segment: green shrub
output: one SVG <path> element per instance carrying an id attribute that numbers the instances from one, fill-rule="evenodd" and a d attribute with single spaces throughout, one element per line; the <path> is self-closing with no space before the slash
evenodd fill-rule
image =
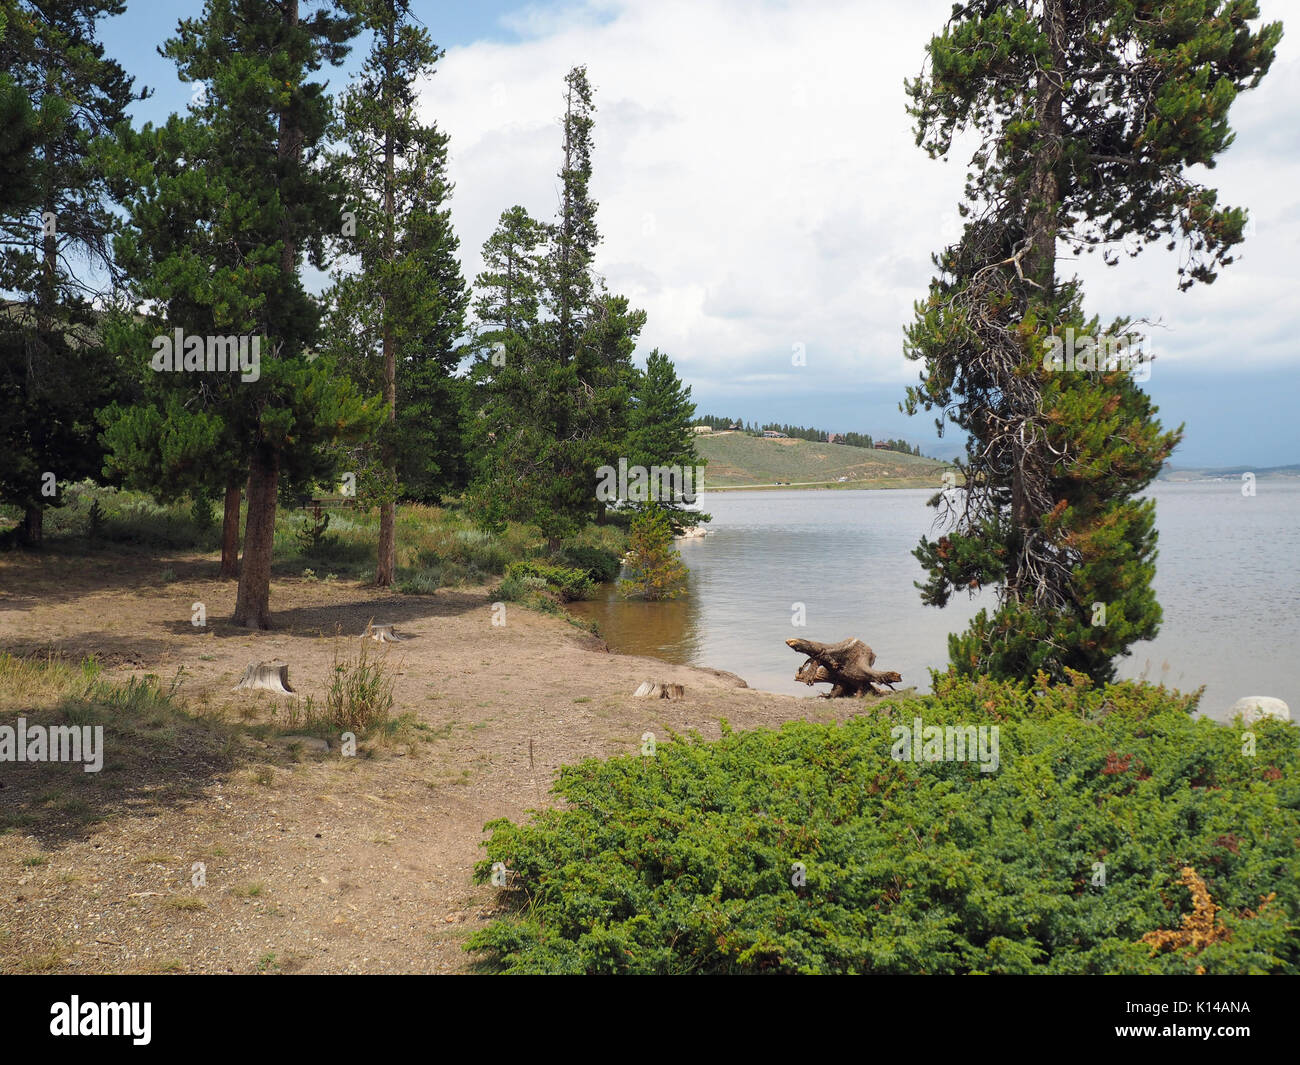
<path id="1" fill-rule="evenodd" d="M 532 601 L 536 605 L 544 602 L 551 605 L 554 601 L 544 594 L 548 588 L 546 581 L 534 575 L 510 575 L 503 579 L 492 593 L 495 599 L 510 602 Z"/>
<path id="2" fill-rule="evenodd" d="M 434 594 L 442 585 L 441 571 L 437 568 L 426 568 L 403 578 L 398 583 L 398 590 L 405 594 Z"/>
<path id="3" fill-rule="evenodd" d="M 216 526 L 217 520 L 216 510 L 212 499 L 204 495 L 200 495 L 193 498 L 190 511 L 190 517 L 196 529 L 204 533 L 208 533 Z"/>
<path id="4" fill-rule="evenodd" d="M 327 511 L 318 509 L 304 512 L 294 532 L 294 538 L 300 552 L 303 556 L 316 557 L 323 548 L 332 544 L 336 538 L 330 538 L 326 535 L 332 518 Z"/>
<path id="5" fill-rule="evenodd" d="M 528 825 L 497 819 L 476 875 L 486 882 L 496 861 L 510 870 L 506 895 L 520 904 L 519 911 L 473 935 L 468 944 L 506 971 L 578 973 L 1300 973 L 1300 746 L 1294 725 L 1266 720 L 1253 726 L 1253 757 L 1241 729 L 1190 716 L 1195 700 L 1148 685 L 1124 683 L 1098 690 L 1077 678 L 1058 688 L 948 678 L 937 695 L 883 701 L 841 725 L 791 722 L 778 731 L 725 732 L 721 740 L 662 739 L 652 755 L 588 761 L 561 770 L 555 790 L 564 805 L 538 813 Z M 923 725 L 999 727 L 998 769 L 983 773 L 978 761 L 895 761 L 895 727 Z M 1220 910 L 1209 945 L 1155 945 L 1143 935 L 1178 928 L 1195 907 L 1183 868 L 1194 868 Z"/>
<path id="6" fill-rule="evenodd" d="M 105 523 L 105 515 L 98 498 L 94 498 L 87 512 L 87 536 L 91 539 L 99 539 L 103 534 Z"/>
<path id="7" fill-rule="evenodd" d="M 622 564 L 618 555 L 611 551 L 584 545 L 574 545 L 565 548 L 564 555 L 571 565 L 586 572 L 594 583 L 608 583 L 618 579 Z"/>
<path id="8" fill-rule="evenodd" d="M 165 549 L 210 549 L 218 546 L 219 538 L 215 525 L 203 530 L 194 520 L 191 507 L 180 502 L 163 505 L 144 493 L 101 487 L 87 480 L 66 486 L 63 506 L 47 508 L 44 518 L 44 530 L 47 540 L 84 535 L 107 542 Z"/>
<path id="9" fill-rule="evenodd" d="M 550 587 L 556 590 L 563 602 L 588 598 L 593 591 L 593 581 L 586 571 L 572 567 L 546 564 L 532 561 L 520 561 L 508 565 L 506 572 L 507 578 L 538 577 Z"/>
<path id="10" fill-rule="evenodd" d="M 684 591 L 687 571 L 673 543 L 672 528 L 667 514 L 662 508 L 651 506 L 640 510 L 632 522 L 627 565 L 627 577 L 620 581 L 620 589 L 625 596 L 645 599 L 650 601 L 675 598 Z"/>

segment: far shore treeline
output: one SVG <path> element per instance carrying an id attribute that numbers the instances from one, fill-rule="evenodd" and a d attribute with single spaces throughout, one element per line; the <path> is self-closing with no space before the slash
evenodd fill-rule
<path id="1" fill-rule="evenodd" d="M 921 457 L 920 445 L 913 445 L 900 438 L 875 440 L 870 434 L 854 432 L 832 432 L 820 429 L 772 422 L 759 425 L 734 419 L 709 415 L 694 418 L 693 425 L 709 427 L 713 430 L 728 430 L 737 425 L 741 431 L 754 435 L 761 435 L 766 431 L 778 432 L 790 437 L 817 443 L 834 443 L 863 448 L 881 447 L 889 450 Z"/>

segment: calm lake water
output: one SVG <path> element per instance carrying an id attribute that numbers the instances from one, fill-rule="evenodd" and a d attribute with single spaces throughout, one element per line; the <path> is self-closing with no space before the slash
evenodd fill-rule
<path id="1" fill-rule="evenodd" d="M 924 505 L 931 490 L 832 491 L 827 490 L 702 493 L 699 505 L 714 516 L 708 537 L 678 542 L 691 574 L 688 596 L 670 602 L 651 604 L 621 601 L 610 585 L 599 600 L 569 605 L 574 612 L 596 619 L 613 650 L 732 671 L 756 688 L 810 697 L 828 688 L 797 684 L 792 677 L 803 658 L 783 644 L 792 635 L 831 643 L 854 634 L 877 653 L 877 668 L 899 670 L 906 684 L 929 690 L 929 669 L 946 665 L 948 632 L 961 630 L 982 605 L 992 606 L 994 596 L 956 597 L 943 610 L 922 606 L 914 584 L 923 573 L 910 553 L 922 534 L 931 533 L 935 512 Z M 1239 481 L 1161 484 L 1153 488 L 1160 539 L 1155 586 L 1165 617 L 1158 639 L 1136 645 L 1121 667 L 1121 676 L 1159 681 L 1188 691 L 1205 684 L 1201 711 L 1220 718 L 1240 696 L 1269 694 L 1300 710 L 1300 483 L 1260 480 L 1254 497 L 1242 497 Z M 796 604 L 804 604 L 805 626 L 792 625 Z"/>

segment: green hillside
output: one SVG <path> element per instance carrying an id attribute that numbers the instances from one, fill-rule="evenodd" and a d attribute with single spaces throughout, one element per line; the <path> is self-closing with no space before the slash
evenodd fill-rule
<path id="1" fill-rule="evenodd" d="M 764 487 L 777 485 L 857 488 L 902 487 L 940 487 L 947 464 L 930 459 L 889 451 L 811 442 L 793 438 L 781 439 L 756 438 L 740 432 L 715 432 L 696 436 L 697 451 L 708 463 L 704 476 L 705 490 L 733 487 Z"/>

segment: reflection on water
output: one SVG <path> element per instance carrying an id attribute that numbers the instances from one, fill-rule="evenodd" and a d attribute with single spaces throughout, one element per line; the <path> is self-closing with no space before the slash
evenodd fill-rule
<path id="1" fill-rule="evenodd" d="M 929 531 L 934 512 L 924 505 L 933 492 L 925 490 L 857 491 L 813 491 L 704 493 L 699 505 L 714 516 L 708 537 L 678 542 L 679 550 L 691 573 L 687 598 L 656 604 L 623 601 L 609 585 L 600 600 L 569 605 L 576 612 L 595 619 L 613 650 L 733 671 L 754 687 L 808 697 L 821 691 L 793 681 L 800 658 L 783 641 L 795 635 L 831 643 L 855 634 L 876 649 L 879 665 L 901 672 L 906 684 L 928 687 L 928 670 L 946 662 L 948 625 L 960 630 L 979 607 L 977 602 L 961 596 L 944 612 L 922 609 L 913 582 L 923 574 L 910 552 L 922 534 Z M 792 623 L 800 610 L 807 623 L 800 628 Z"/>
<path id="2" fill-rule="evenodd" d="M 687 597 L 654 604 L 620 600 L 611 584 L 595 602 L 569 604 L 572 611 L 595 619 L 613 650 L 733 671 L 755 688 L 807 696 L 818 692 L 792 680 L 801 658 L 783 644 L 793 635 L 832 643 L 853 634 L 874 647 L 880 668 L 899 670 L 906 685 L 929 688 L 929 669 L 947 665 L 947 633 L 964 629 L 981 605 L 992 605 L 993 597 L 958 596 L 943 610 L 922 606 L 915 584 L 924 574 L 911 552 L 922 534 L 934 535 L 928 490 L 705 493 L 700 506 L 715 517 L 708 537 L 678 542 L 691 574 Z M 1300 711 L 1300 565 L 1300 484 L 1261 480 L 1256 497 L 1242 497 L 1237 483 L 1159 484 L 1154 491 L 1160 540 L 1155 587 L 1165 615 L 1158 639 L 1138 646 L 1120 668 L 1121 675 L 1162 681 L 1187 690 L 1207 684 L 1202 710 L 1219 717 L 1242 695 L 1273 695 Z M 800 603 L 807 619 L 803 628 L 791 624 Z"/>
<path id="3" fill-rule="evenodd" d="M 569 612 L 597 620 L 602 635 L 612 648 L 622 653 L 650 656 L 681 664 L 697 664 L 701 645 L 699 601 L 692 588 L 690 596 L 656 603 L 621 600 L 612 584 L 601 587 L 602 598 L 596 600 L 567 604 Z"/>

